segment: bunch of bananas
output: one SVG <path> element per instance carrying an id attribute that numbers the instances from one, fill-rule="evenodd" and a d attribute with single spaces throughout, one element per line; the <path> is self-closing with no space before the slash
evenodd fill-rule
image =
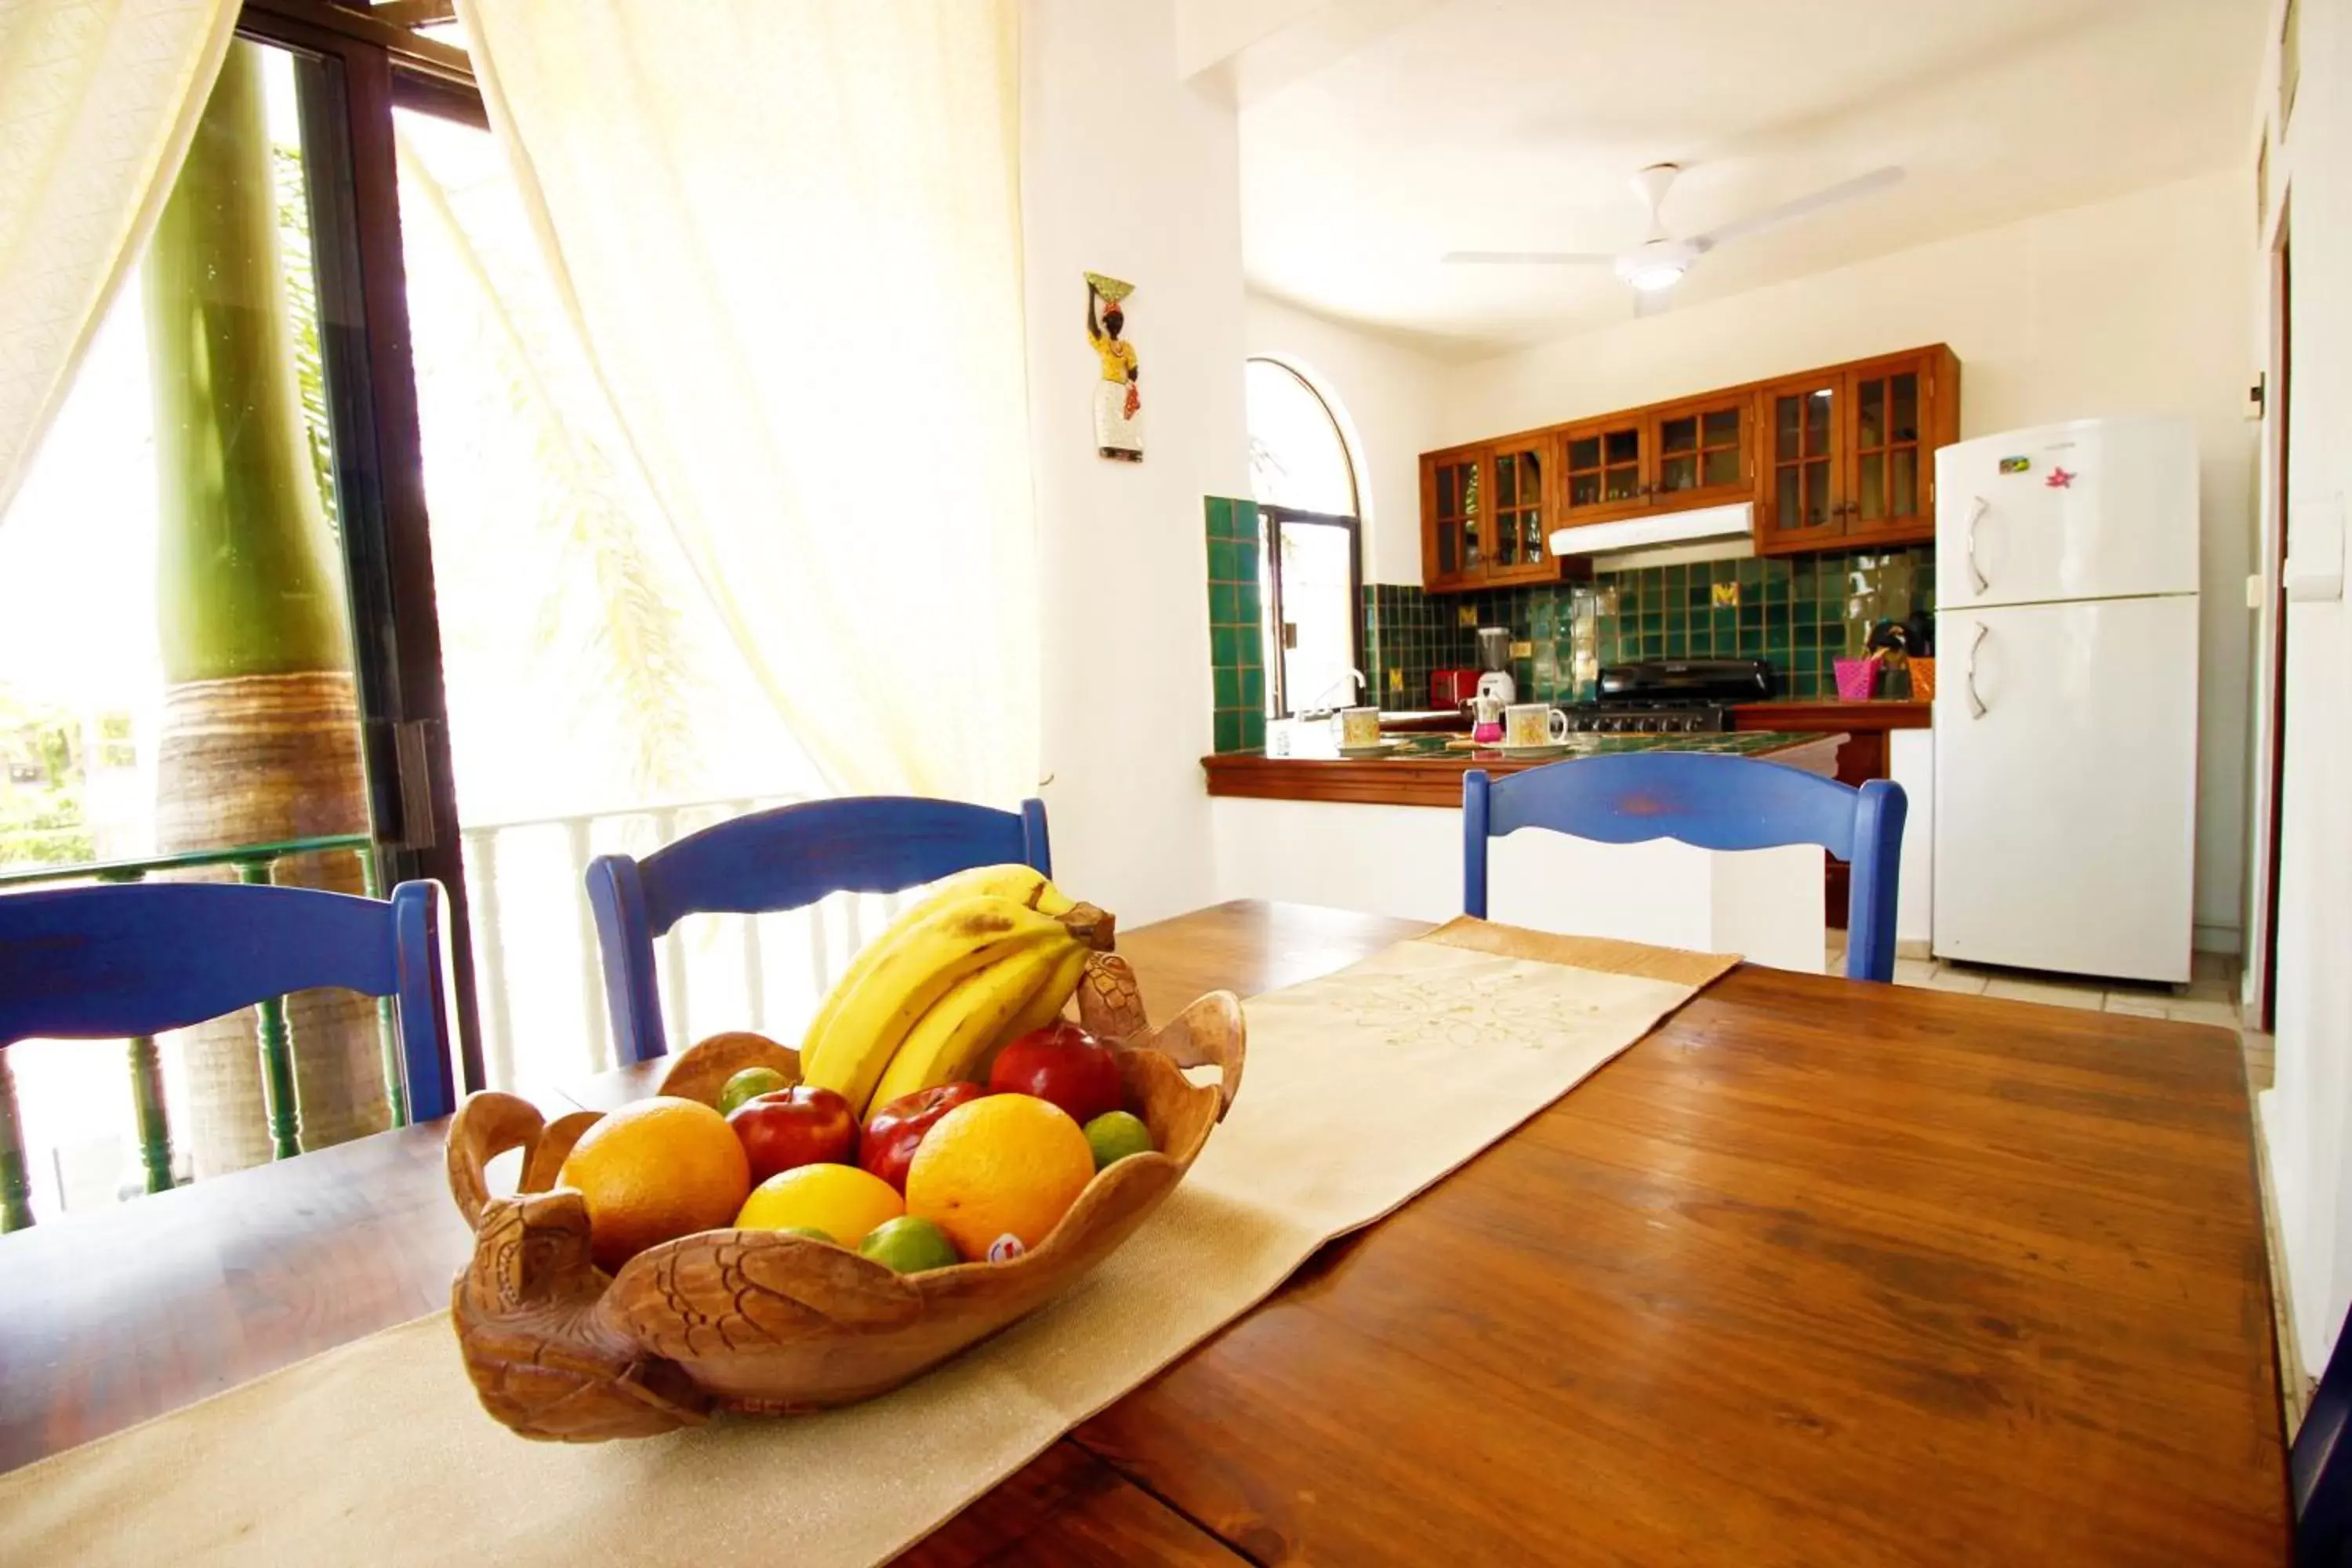
<path id="1" fill-rule="evenodd" d="M 801 1056 L 803 1081 L 841 1093 L 862 1121 L 869 1109 L 925 1088 L 982 1076 L 997 1047 L 1058 1017 L 1078 985 L 1088 953 L 1112 948 L 1114 918 L 1094 906 L 1072 901 L 1041 873 L 1022 864 L 975 868 L 945 879 L 862 951 L 823 1003 L 803 1040 Z"/>

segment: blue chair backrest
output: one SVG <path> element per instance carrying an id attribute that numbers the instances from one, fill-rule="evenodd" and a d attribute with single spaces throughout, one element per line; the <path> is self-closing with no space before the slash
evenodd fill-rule
<path id="1" fill-rule="evenodd" d="M 797 909 L 835 891 L 892 892 L 979 866 L 1023 862 L 1050 876 L 1051 861 L 1044 803 L 1027 799 L 1017 814 L 948 800 L 907 795 L 834 798 L 778 807 L 713 825 L 638 860 L 625 855 L 600 856 L 586 869 L 587 889 L 595 921 L 618 1061 L 626 1064 L 663 1056 L 668 1048 L 658 995 L 653 943 L 687 913 L 754 913 Z"/>
<path id="2" fill-rule="evenodd" d="M 2348 1314 L 2292 1447 L 2289 1468 L 2295 1518 L 2295 1562 L 2303 1568 L 2334 1567 L 2352 1562 L 2352 1447 L 2344 1441 L 2352 1409 L 2352 1316 Z"/>
<path id="3" fill-rule="evenodd" d="M 1711 850 L 1739 850 L 1813 843 L 1852 866 L 1846 973 L 1851 979 L 1892 980 L 1900 842 L 1907 808 L 1903 789 L 1888 781 L 1874 780 L 1858 788 L 1778 763 L 1728 755 L 1688 752 L 1639 752 L 1570 759 L 1492 780 L 1480 769 L 1465 774 L 1465 912 L 1484 919 L 1487 910 L 1487 840 L 1527 827 L 1543 827 L 1598 842 L 1626 844 L 1666 837 Z"/>
<path id="4" fill-rule="evenodd" d="M 25 1038 L 117 1038 L 160 1034 L 304 989 L 336 988 L 395 1000 L 411 1119 L 424 1121 L 454 1110 L 455 1089 L 447 1055 L 439 944 L 440 887 L 428 879 L 399 883 L 387 901 L 302 888 L 240 884 L 154 883 L 74 888 L 0 895 L 0 1048 Z"/>

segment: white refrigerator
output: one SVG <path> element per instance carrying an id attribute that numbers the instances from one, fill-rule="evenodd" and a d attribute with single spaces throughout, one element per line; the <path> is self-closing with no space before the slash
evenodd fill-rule
<path id="1" fill-rule="evenodd" d="M 2076 421 L 1961 442 L 1937 452 L 1937 539 L 1932 949 L 1939 958 L 2154 982 L 2185 982 L 2190 971 L 2198 731 L 2199 469 L 2195 429 L 2185 418 L 2137 417 Z"/>

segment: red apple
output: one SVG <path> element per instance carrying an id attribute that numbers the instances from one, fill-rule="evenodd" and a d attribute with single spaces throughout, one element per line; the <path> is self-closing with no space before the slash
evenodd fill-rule
<path id="1" fill-rule="evenodd" d="M 993 1091 L 1027 1094 L 1056 1105 L 1082 1127 L 1099 1115 L 1124 1108 L 1123 1082 L 1115 1052 L 1108 1044 L 1076 1025 L 1063 1020 L 1026 1035 L 1005 1046 L 997 1057 L 989 1078 Z"/>
<path id="2" fill-rule="evenodd" d="M 856 1120 L 845 1098 L 828 1089 L 802 1084 L 756 1096 L 735 1110 L 727 1119 L 747 1154 L 753 1185 L 781 1172 L 816 1163 L 852 1163 L 859 1133 Z"/>
<path id="3" fill-rule="evenodd" d="M 991 1093 L 985 1086 L 971 1082 L 953 1082 L 909 1093 L 884 1105 L 870 1117 L 860 1140 L 860 1165 L 903 1193 L 908 1169 L 918 1147 L 931 1127 L 951 1109 Z"/>

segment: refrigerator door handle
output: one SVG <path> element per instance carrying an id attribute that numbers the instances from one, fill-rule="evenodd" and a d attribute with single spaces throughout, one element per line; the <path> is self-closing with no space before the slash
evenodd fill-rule
<path id="1" fill-rule="evenodd" d="M 1965 557 L 1967 565 L 1975 584 L 1975 592 L 1980 595 L 1989 589 L 1989 582 L 1978 565 L 1976 555 L 1976 539 L 1978 524 L 1990 508 L 1989 500 L 1981 495 L 1974 498 L 1965 532 Z"/>
<path id="2" fill-rule="evenodd" d="M 1979 697 L 1975 687 L 1976 662 L 1977 653 L 1989 632 L 1989 627 L 1984 622 L 1979 622 L 1970 644 L 1964 673 L 1964 686 L 1966 697 L 1970 707 L 1972 719 L 1980 719 L 1988 713 L 1988 707 Z"/>

